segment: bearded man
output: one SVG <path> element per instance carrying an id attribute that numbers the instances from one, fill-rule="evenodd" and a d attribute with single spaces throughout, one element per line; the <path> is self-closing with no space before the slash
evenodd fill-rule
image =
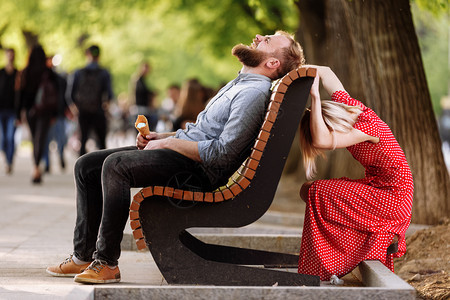
<path id="1" fill-rule="evenodd" d="M 271 81 L 279 78 L 304 63 L 303 51 L 300 45 L 287 33 L 279 31 L 272 35 L 262 36 L 257 34 L 250 46 L 239 44 L 232 49 L 232 54 L 238 58 L 243 66 L 238 76 L 219 91 L 199 115 L 195 123 L 188 123 L 186 129 L 171 133 L 151 133 L 145 136 L 138 134 L 136 141 L 136 146 L 102 150 L 85 154 L 76 161 L 74 172 L 77 194 L 77 217 L 73 240 L 74 248 L 73 254 L 59 265 L 47 268 L 47 272 L 54 276 L 75 277 L 75 282 L 88 283 L 108 283 L 121 281 L 118 262 L 123 231 L 127 221 L 130 202 L 130 188 L 160 185 L 166 185 L 174 175 L 183 172 L 188 172 L 199 179 L 204 190 L 212 190 L 226 183 L 230 175 L 233 174 L 247 156 L 261 126 L 270 95 Z"/>

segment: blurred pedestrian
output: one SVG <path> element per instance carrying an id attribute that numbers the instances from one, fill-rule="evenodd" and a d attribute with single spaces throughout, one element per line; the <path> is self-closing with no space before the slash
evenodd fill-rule
<path id="1" fill-rule="evenodd" d="M 59 158 L 60 166 L 63 171 L 65 167 L 64 149 L 67 143 L 66 124 L 67 120 L 66 115 L 67 110 L 68 112 L 69 107 L 66 101 L 65 95 L 67 84 L 66 78 L 62 75 L 55 72 L 60 87 L 58 97 L 58 107 L 56 119 L 50 128 L 48 134 L 47 141 L 43 157 L 45 164 L 45 172 L 50 172 L 50 162 L 49 147 L 50 143 L 54 140 L 57 145 L 57 151 Z M 47 57 L 47 67 L 54 69 L 53 61 L 53 56 Z"/>
<path id="2" fill-rule="evenodd" d="M 15 124 L 17 112 L 17 106 L 15 102 L 15 83 L 17 74 L 17 70 L 14 65 L 15 55 L 14 49 L 10 48 L 5 49 L 6 64 L 5 67 L 0 70 L 0 149 L 5 153 L 6 163 L 6 173 L 11 175 L 12 171 L 13 160 L 15 149 L 15 143 L 14 136 L 16 128 L 16 124 Z"/>
<path id="3" fill-rule="evenodd" d="M 151 68 L 148 62 L 142 62 L 138 68 L 136 75 L 134 75 L 131 81 L 131 94 L 134 100 L 136 107 L 136 111 L 133 119 L 135 119 L 137 115 L 143 115 L 147 118 L 149 125 L 150 130 L 154 132 L 158 119 L 158 115 L 154 103 L 155 97 L 155 93 L 147 86 L 146 79 L 151 70 Z"/>
<path id="4" fill-rule="evenodd" d="M 113 99 L 113 94 L 111 84 L 111 77 L 109 72 L 99 65 L 100 49 L 97 45 L 92 45 L 85 52 L 88 63 L 85 67 L 75 72 L 72 79 L 69 83 L 68 90 L 68 96 L 75 104 L 78 110 L 78 120 L 81 133 L 80 144 L 80 156 L 86 153 L 86 143 L 89 137 L 89 132 L 93 129 L 98 139 L 98 148 L 102 149 L 106 149 L 107 119 L 106 114 L 109 102 Z"/>
<path id="5" fill-rule="evenodd" d="M 168 87 L 167 92 L 167 97 L 163 99 L 160 106 L 158 114 L 159 119 L 157 125 L 156 132 L 165 132 L 173 130 L 173 123 L 176 119 L 175 113 L 175 107 L 179 100 L 180 96 L 180 86 L 177 84 L 173 84 Z"/>
<path id="6" fill-rule="evenodd" d="M 26 113 L 26 117 L 31 133 L 33 148 L 34 168 L 32 178 L 33 183 L 41 183 L 42 172 L 38 167 L 45 149 L 48 131 L 57 114 L 58 106 L 58 95 L 60 92 L 60 86 L 56 74 L 46 64 L 46 55 L 42 46 L 38 45 L 33 47 L 30 53 L 28 63 L 24 70 L 20 74 L 18 95 L 19 97 L 19 107 L 20 111 L 24 110 Z"/>
<path id="7" fill-rule="evenodd" d="M 176 109 L 177 118 L 174 123 L 174 130 L 185 129 L 188 122 L 194 123 L 196 120 L 198 114 L 205 108 L 206 100 L 206 96 L 205 89 L 200 82 L 196 79 L 190 79 L 183 84 L 180 95 L 180 99 L 176 105 Z"/>

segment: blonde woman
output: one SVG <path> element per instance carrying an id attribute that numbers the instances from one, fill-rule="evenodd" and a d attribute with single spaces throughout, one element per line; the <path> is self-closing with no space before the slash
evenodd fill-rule
<path id="1" fill-rule="evenodd" d="M 329 280 L 332 275 L 342 276 L 354 269 L 361 261 L 369 259 L 379 260 L 393 271 L 393 257 L 401 257 L 406 252 L 405 232 L 410 223 L 413 192 L 413 182 L 412 175 L 404 154 L 388 126 L 369 108 L 357 100 L 350 97 L 337 77 L 330 68 L 322 66 L 314 66 L 318 72 L 311 89 L 311 108 L 307 110 L 301 122 L 300 135 L 303 158 L 307 176 L 310 180 L 315 174 L 315 158 L 324 151 L 339 148 L 345 148 L 365 167 L 365 178 L 355 180 L 344 178 L 306 182 L 301 188 L 300 196 L 306 203 L 306 208 L 299 263 L 299 273 L 317 275 L 323 280 Z M 319 80 L 325 89 L 331 96 L 331 101 L 321 101 L 319 91 Z M 387 247 L 398 238 L 398 252 L 394 254 L 387 253 Z"/>

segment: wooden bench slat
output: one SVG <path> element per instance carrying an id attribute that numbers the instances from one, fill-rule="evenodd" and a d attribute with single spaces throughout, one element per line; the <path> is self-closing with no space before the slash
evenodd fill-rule
<path id="1" fill-rule="evenodd" d="M 269 132 L 270 132 L 273 126 L 273 123 L 266 120 L 263 122 L 262 129 L 263 130 Z"/>
<path id="2" fill-rule="evenodd" d="M 277 113 L 270 110 L 266 112 L 265 120 L 270 122 L 273 123 L 274 123 L 277 117 Z"/>
<path id="3" fill-rule="evenodd" d="M 147 248 L 147 246 L 144 239 L 143 238 L 141 239 L 136 240 L 136 243 L 138 250 L 142 250 L 146 248 Z"/>
<path id="4" fill-rule="evenodd" d="M 141 239 L 144 237 L 143 233 L 142 228 L 138 228 L 138 229 L 133 230 L 133 236 L 136 240 Z"/>
<path id="5" fill-rule="evenodd" d="M 133 230 L 137 229 L 137 228 L 141 227 L 140 221 L 138 220 L 134 220 L 130 221 L 130 226 L 132 229 Z"/>
<path id="6" fill-rule="evenodd" d="M 317 69 L 313 68 L 308 68 L 307 70 L 307 74 L 305 74 L 309 77 L 316 77 L 317 71 Z"/>
<path id="7" fill-rule="evenodd" d="M 194 192 L 190 191 L 184 191 L 183 196 L 183 200 L 189 201 L 193 201 L 194 199 Z"/>
<path id="8" fill-rule="evenodd" d="M 141 193 L 144 198 L 150 197 L 153 196 L 153 187 L 146 187 L 142 189 L 141 188 Z"/>
<path id="9" fill-rule="evenodd" d="M 274 112 L 274 113 L 278 113 L 280 107 L 280 103 L 279 102 L 271 101 L 268 106 L 268 110 Z"/>
<path id="10" fill-rule="evenodd" d="M 290 79 L 291 77 L 292 82 L 293 81 L 299 78 L 299 75 L 297 70 L 294 70 L 290 71 L 287 75 Z"/>
<path id="11" fill-rule="evenodd" d="M 175 188 L 169 187 L 164 187 L 164 196 L 171 197 L 173 197 L 174 189 Z"/>
<path id="12" fill-rule="evenodd" d="M 194 192 L 194 201 L 196 201 L 203 202 L 204 200 L 204 193 L 202 192 Z"/>
<path id="13" fill-rule="evenodd" d="M 261 161 L 260 160 L 262 156 L 263 152 L 259 151 L 255 149 L 253 149 L 250 156 L 251 158 L 257 161 Z"/>
<path id="14" fill-rule="evenodd" d="M 214 192 L 214 202 L 220 202 L 224 201 L 224 198 L 222 192 L 218 191 L 220 192 Z"/>
<path id="15" fill-rule="evenodd" d="M 138 220 L 139 218 L 139 213 L 138 211 L 130 210 L 129 217 L 130 215 L 130 220 Z"/>
<path id="16" fill-rule="evenodd" d="M 285 94 L 274 92 L 273 92 L 270 98 L 270 101 L 280 103 L 283 101 L 284 95 Z"/>
<path id="17" fill-rule="evenodd" d="M 211 192 L 205 192 L 204 195 L 204 202 L 212 202 L 210 203 L 214 202 L 214 200 L 213 193 Z"/>
<path id="18" fill-rule="evenodd" d="M 137 211 L 139 210 L 140 203 L 137 202 L 133 200 L 132 202 L 131 200 L 130 210 Z"/>
<path id="19" fill-rule="evenodd" d="M 164 193 L 164 187 L 160 186 L 154 186 L 153 189 L 153 194 L 158 196 L 162 196 Z"/>
<path id="20" fill-rule="evenodd" d="M 266 142 L 259 140 L 257 140 L 254 145 L 254 149 L 256 149 L 260 151 L 263 151 L 266 145 Z"/>
<path id="21" fill-rule="evenodd" d="M 307 69 L 305 68 L 300 68 L 297 70 L 299 77 L 306 77 L 307 75 Z"/>
<path id="22" fill-rule="evenodd" d="M 260 131 L 260 133 L 258 135 L 257 139 L 263 141 L 267 142 L 269 140 L 270 134 L 269 132 L 264 131 Z"/>

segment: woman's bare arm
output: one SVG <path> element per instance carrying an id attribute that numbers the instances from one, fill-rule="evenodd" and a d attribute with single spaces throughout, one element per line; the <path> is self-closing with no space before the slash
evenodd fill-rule
<path id="1" fill-rule="evenodd" d="M 329 67 L 315 66 L 309 66 L 316 68 L 318 71 L 317 75 L 311 88 L 311 104 L 310 127 L 313 147 L 321 149 L 330 150 L 336 148 L 344 148 L 366 141 L 377 143 L 379 138 L 368 135 L 359 130 L 354 128 L 347 132 L 330 131 L 323 120 L 321 106 L 321 100 L 319 90 L 319 79 L 321 80 L 324 87 L 330 95 L 339 90 L 344 90 L 343 85 L 334 73 Z"/>
<path id="2" fill-rule="evenodd" d="M 330 96 L 336 91 L 341 91 L 339 90 L 345 91 L 343 84 L 341 82 L 334 72 L 327 66 L 306 65 L 305 67 L 312 67 L 317 69 L 317 73 L 320 78 L 321 81 L 323 86 L 327 92 Z"/>

